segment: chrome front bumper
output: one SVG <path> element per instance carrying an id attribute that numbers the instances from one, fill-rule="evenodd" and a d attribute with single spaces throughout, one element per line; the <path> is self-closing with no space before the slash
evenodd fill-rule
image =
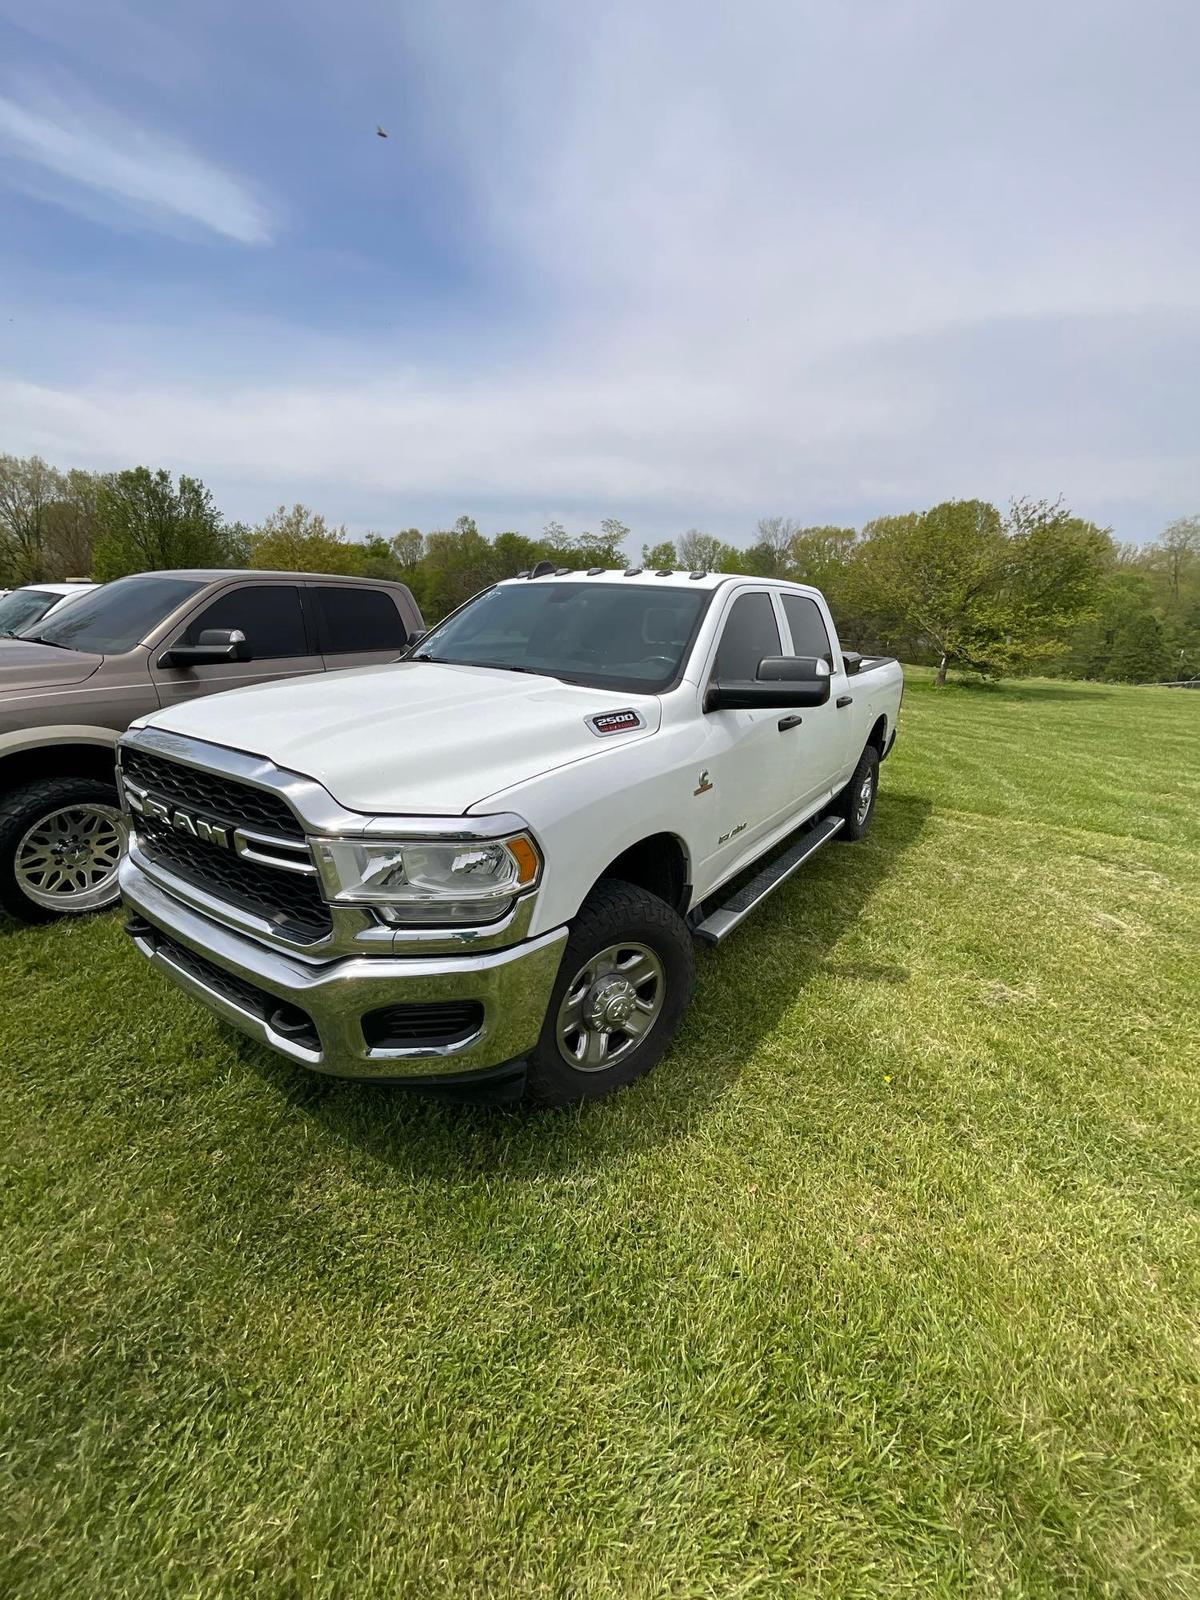
<path id="1" fill-rule="evenodd" d="M 153 964 L 233 1026 L 302 1065 L 336 1076 L 387 1079 L 436 1077 L 481 1071 L 520 1057 L 533 1047 L 542 1028 L 567 935 L 565 927 L 517 945 L 476 955 L 410 957 L 358 956 L 315 963 L 272 950 L 187 906 L 159 886 L 127 856 L 120 866 L 120 886 L 126 904 L 149 929 L 133 931 L 133 942 Z M 369 1047 L 362 1025 L 363 1015 L 392 1004 L 477 1000 L 483 1011 L 479 1028 L 463 1041 L 432 1047 Z M 311 1045 L 277 1030 L 268 1011 L 262 1014 L 237 994 L 238 985 L 247 986 L 311 1017 L 317 1036 Z M 200 959 L 184 964 L 172 955 L 171 942 Z M 236 982 L 221 990 L 218 973 L 226 973 Z M 220 971 L 206 978 L 204 964 Z"/>

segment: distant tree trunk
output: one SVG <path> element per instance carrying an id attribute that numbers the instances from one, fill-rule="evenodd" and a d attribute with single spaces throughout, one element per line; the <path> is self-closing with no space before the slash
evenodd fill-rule
<path id="1" fill-rule="evenodd" d="M 947 676 L 948 656 L 944 653 L 940 659 L 935 681 L 935 686 L 940 687 L 945 685 Z"/>

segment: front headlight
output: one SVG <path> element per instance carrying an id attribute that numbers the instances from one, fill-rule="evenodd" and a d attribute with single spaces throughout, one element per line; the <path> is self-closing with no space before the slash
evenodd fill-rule
<path id="1" fill-rule="evenodd" d="M 524 833 L 497 840 L 444 841 L 424 839 L 368 840 L 328 838 L 313 841 L 326 896 L 334 903 L 366 905 L 375 908 L 387 921 L 443 924 L 488 922 L 504 915 L 515 896 L 537 884 L 542 860 L 532 840 Z"/>

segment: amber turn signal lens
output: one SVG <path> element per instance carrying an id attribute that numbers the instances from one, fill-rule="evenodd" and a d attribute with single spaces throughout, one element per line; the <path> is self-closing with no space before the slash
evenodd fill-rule
<path id="1" fill-rule="evenodd" d="M 506 841 L 507 848 L 517 863 L 518 867 L 518 884 L 524 886 L 534 881 L 537 876 L 540 864 L 540 859 L 535 848 L 525 836 L 517 836 Z"/>

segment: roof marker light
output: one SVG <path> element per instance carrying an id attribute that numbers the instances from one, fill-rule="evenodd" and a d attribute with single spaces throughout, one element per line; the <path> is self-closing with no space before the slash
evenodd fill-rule
<path id="1" fill-rule="evenodd" d="M 641 574 L 644 569 L 640 566 L 630 566 L 624 570 L 624 576 L 633 576 Z"/>
<path id="2" fill-rule="evenodd" d="M 702 579 L 708 575 L 706 570 L 695 570 L 690 572 L 689 576 L 691 580 Z"/>

